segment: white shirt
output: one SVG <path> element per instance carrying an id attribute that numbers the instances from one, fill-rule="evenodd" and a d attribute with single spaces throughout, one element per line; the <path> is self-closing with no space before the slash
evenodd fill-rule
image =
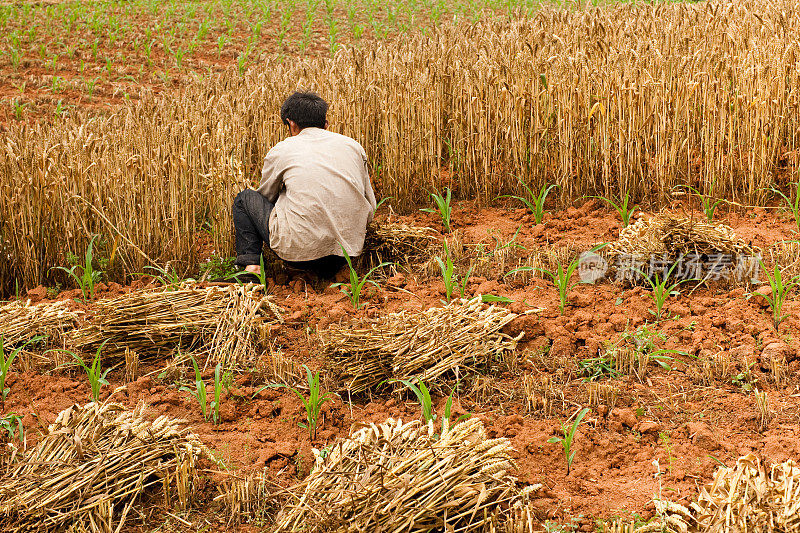
<path id="1" fill-rule="evenodd" d="M 362 146 L 354 139 L 319 128 L 309 127 L 275 145 L 265 156 L 261 184 L 256 190 L 275 205 L 269 218 L 270 248 L 281 258 L 288 261 L 309 261 L 329 255 L 343 255 L 340 243 L 351 257 L 361 254 L 367 223 L 373 219 L 376 201 L 369 177 L 366 154 Z"/>

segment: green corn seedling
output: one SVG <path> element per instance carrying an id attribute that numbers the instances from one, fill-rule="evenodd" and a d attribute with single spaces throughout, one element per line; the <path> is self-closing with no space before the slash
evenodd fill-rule
<path id="1" fill-rule="evenodd" d="M 369 279 L 373 272 L 392 263 L 388 262 L 383 262 L 370 270 L 362 277 L 359 276 L 353 265 L 350 257 L 342 245 L 340 245 L 349 268 L 349 274 L 350 280 L 349 284 L 343 283 L 334 283 L 330 287 L 338 287 L 349 298 L 354 309 L 359 309 L 363 304 L 359 303 L 364 286 L 368 283 L 377 286 L 375 281 Z"/>
<path id="2" fill-rule="evenodd" d="M 456 279 L 454 273 L 454 265 L 446 241 L 443 243 L 445 255 L 445 260 L 443 261 L 438 255 L 435 259 L 440 268 L 442 275 L 445 287 L 446 300 L 448 303 L 451 301 L 452 295 L 457 285 Z"/>
<path id="3" fill-rule="evenodd" d="M 299 398 L 305 409 L 306 413 L 306 423 L 299 426 L 309 430 L 309 436 L 312 440 L 316 439 L 320 411 L 323 404 L 333 398 L 331 393 L 320 394 L 320 372 L 313 374 L 306 364 L 302 366 L 306 369 L 309 392 L 308 398 L 294 388 L 288 388 Z"/>
<path id="4" fill-rule="evenodd" d="M 696 188 L 689 185 L 681 185 L 689 190 L 700 199 L 703 210 L 708 222 L 713 222 L 717 207 L 724 201 L 720 199 L 715 199 L 702 193 Z M 712 183 L 712 190 L 714 186 Z"/>
<path id="5" fill-rule="evenodd" d="M 11 413 L 0 419 L 0 427 L 4 430 L 7 435 L 7 440 L 11 443 L 15 438 L 19 440 L 20 444 L 24 447 L 25 443 L 24 427 L 22 422 L 23 417 L 14 413 Z"/>
<path id="6" fill-rule="evenodd" d="M 687 280 L 679 280 L 669 285 L 670 276 L 678 264 L 676 263 L 667 271 L 662 280 L 656 272 L 651 279 L 643 271 L 636 269 L 644 278 L 651 287 L 651 297 L 655 306 L 655 310 L 649 310 L 655 317 L 658 322 L 662 319 L 664 304 L 669 296 L 676 296 L 680 293 L 676 289 L 680 284 Z"/>
<path id="7" fill-rule="evenodd" d="M 26 342 L 12 351 L 6 356 L 2 336 L 0 336 L 0 399 L 4 402 L 11 389 L 5 386 L 5 383 L 12 364 L 13 362 L 19 354 L 27 345 L 38 342 L 44 338 L 43 336 L 37 336 L 30 339 Z"/>
<path id="8" fill-rule="evenodd" d="M 208 420 L 209 417 L 207 401 L 207 393 L 206 386 L 202 378 L 202 375 L 196 360 L 192 354 L 189 354 L 193 365 L 195 376 L 195 386 L 193 390 L 185 386 L 181 387 L 180 390 L 188 392 L 196 398 L 202 415 L 204 420 Z"/>
<path id="9" fill-rule="evenodd" d="M 751 293 L 748 298 L 759 296 L 764 298 L 768 303 L 772 311 L 773 324 L 777 331 L 780 324 L 788 315 L 783 314 L 782 307 L 790 292 L 800 285 L 800 274 L 784 280 L 781 270 L 776 263 L 771 275 L 767 269 L 763 262 L 759 259 L 759 263 L 764 271 L 771 290 L 771 294 Z"/>
<path id="10" fill-rule="evenodd" d="M 800 233 L 800 181 L 789 184 L 790 186 L 794 186 L 795 190 L 794 194 L 786 194 L 773 186 L 771 190 L 782 198 L 788 210 L 792 213 L 796 227 L 795 231 Z"/>
<path id="11" fill-rule="evenodd" d="M 565 423 L 561 429 L 564 437 L 555 436 L 548 439 L 547 443 L 560 443 L 564 452 L 567 465 L 567 476 L 569 474 L 574 458 L 576 452 L 572 448 L 574 437 L 578 427 L 585 416 L 589 411 L 589 408 L 585 408 L 580 411 L 572 425 Z"/>
<path id="12" fill-rule="evenodd" d="M 526 207 L 534 216 L 536 225 L 541 223 L 545 212 L 544 209 L 545 200 L 551 189 L 558 186 L 555 184 L 543 184 L 537 195 L 523 180 L 517 178 L 518 181 L 526 191 L 526 197 L 513 195 L 501 195 L 496 198 L 511 198 L 522 202 Z"/>
<path id="13" fill-rule="evenodd" d="M 99 401 L 99 394 L 102 387 L 109 384 L 106 378 L 111 369 L 111 367 L 102 372 L 101 363 L 101 352 L 108 340 L 106 340 L 98 348 L 90 366 L 88 365 L 77 355 L 73 352 L 69 352 L 75 360 L 78 365 L 83 368 L 86 373 L 89 380 L 92 392 L 92 397 L 95 402 Z"/>
<path id="14" fill-rule="evenodd" d="M 520 267 L 509 272 L 506 276 L 512 275 L 517 272 L 525 270 L 538 270 L 551 278 L 558 291 L 559 297 L 559 309 L 562 316 L 564 313 L 566 304 L 568 303 L 568 293 L 570 289 L 581 282 L 580 280 L 572 282 L 571 280 L 580 263 L 580 258 L 575 258 L 565 269 L 560 260 L 557 263 L 557 268 L 555 272 L 542 268 Z M 606 245 L 604 244 L 593 247 L 590 251 L 594 252 Z"/>
<path id="15" fill-rule="evenodd" d="M 635 205 L 629 208 L 630 200 L 629 193 L 626 192 L 617 202 L 605 197 L 599 196 L 587 196 L 587 198 L 595 198 L 606 202 L 618 212 L 622 220 L 623 227 L 627 227 L 630 223 L 630 219 L 636 208 Z"/>
<path id="16" fill-rule="evenodd" d="M 93 250 L 94 243 L 98 235 L 92 237 L 85 253 L 83 265 L 74 265 L 69 269 L 62 267 L 54 267 L 55 269 L 64 271 L 74 279 L 80 289 L 84 299 L 94 299 L 95 284 L 101 280 L 102 272 L 94 269 L 93 264 L 94 259 Z M 75 271 L 80 268 L 81 269 L 80 276 Z"/>
<path id="17" fill-rule="evenodd" d="M 403 384 L 414 393 L 422 409 L 423 420 L 427 424 L 436 420 L 436 416 L 433 410 L 432 400 L 427 386 L 420 379 L 419 385 L 415 385 L 411 380 L 400 380 Z"/>
<path id="18" fill-rule="evenodd" d="M 445 232 L 451 232 L 451 216 L 452 212 L 451 201 L 452 193 L 449 188 L 445 188 L 445 193 L 444 195 L 437 192 L 429 194 L 434 201 L 437 208 L 426 208 L 419 210 L 421 211 L 431 213 L 437 213 L 441 219 Z"/>

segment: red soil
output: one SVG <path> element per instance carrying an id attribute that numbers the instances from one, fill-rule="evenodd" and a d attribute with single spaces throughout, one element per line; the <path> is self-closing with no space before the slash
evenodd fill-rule
<path id="1" fill-rule="evenodd" d="M 557 293 L 551 282 L 537 278 L 527 286 L 516 286 L 494 279 L 473 278 L 468 287 L 468 294 L 489 293 L 512 297 L 511 310 L 520 312 L 535 306 L 544 310 L 518 318 L 507 327 L 508 333 L 526 332 L 511 366 L 487 378 L 483 393 L 464 392 L 455 399 L 455 413 L 471 413 L 483 420 L 491 436 L 507 436 L 514 443 L 521 481 L 544 484 L 545 496 L 535 501 L 542 520 L 574 521 L 581 531 L 595 531 L 596 520 L 635 514 L 652 517 L 651 499 L 660 492 L 655 459 L 664 475 L 661 480 L 663 496 L 676 501 L 690 500 L 720 462 L 730 465 L 740 456 L 753 451 L 777 461 L 800 454 L 796 375 L 800 369 L 797 353 L 800 304 L 794 297 L 784 307 L 788 316 L 776 332 L 768 312 L 742 288 L 704 288 L 669 299 L 668 308 L 675 317 L 652 324 L 650 292 L 609 282 L 574 287 L 564 317 L 559 314 Z M 185 419 L 230 468 L 251 471 L 267 468 L 279 486 L 288 487 L 309 473 L 311 451 L 346 435 L 354 421 L 382 422 L 388 417 L 412 419 L 420 415 L 419 406 L 406 396 L 377 397 L 349 405 L 337 398 L 323 406 L 323 421 L 315 442 L 298 425 L 305 417 L 299 399 L 283 389 L 267 389 L 253 396 L 263 382 L 254 374 L 241 374 L 222 400 L 221 423 L 215 426 L 202 420 L 194 400 L 176 389 L 173 379 L 157 377 L 167 361 L 154 361 L 140 368 L 140 378 L 114 397 L 129 407 L 146 400 L 154 415 L 163 414 Z M 276 302 L 288 311 L 285 325 L 275 329 L 273 340 L 288 356 L 315 369 L 324 368 L 315 331 L 351 317 L 437 306 L 445 293 L 442 280 L 403 273 L 369 293 L 367 307 L 355 313 L 343 293 L 329 287 L 319 291 L 299 277 L 285 285 L 269 284 Z M 568 476 L 561 446 L 547 443 L 566 419 L 588 402 L 587 383 L 578 375 L 577 362 L 597 355 L 604 342 L 646 323 L 667 337 L 658 347 L 685 351 L 689 356 L 677 355 L 670 372 L 652 365 L 641 383 L 634 375 L 599 382 L 616 386 L 616 405 L 596 404 L 575 436 L 576 460 Z M 570 245 L 581 251 L 595 243 L 615 239 L 621 227 L 617 217 L 595 201 L 546 216 L 543 224 L 535 225 L 521 209 L 478 209 L 460 204 L 452 215 L 466 242 L 494 244 L 497 231 L 507 242 L 521 224 L 517 242 L 531 250 L 547 244 Z M 62 408 L 89 400 L 90 386 L 81 374 L 26 372 L 9 376 L 10 392 L 1 412 L 22 414 L 32 441 L 40 424 L 51 423 Z M 701 362 L 719 353 L 729 357 L 737 374 L 750 367 L 749 382 L 767 393 L 775 415 L 765 431 L 760 431 L 754 395 L 728 378 L 703 386 L 698 379 Z M 728 213 L 724 220 L 743 238 L 763 247 L 791 236 L 791 224 L 762 208 L 743 213 Z M 565 396 L 549 413 L 527 409 L 520 377 L 527 372 L 534 376 L 551 375 L 555 389 Z M 776 350 L 786 356 L 789 385 L 776 385 L 770 361 Z M 210 504 L 186 518 L 192 522 L 204 518 L 222 529 L 221 519 Z M 122 384 L 122 370 L 113 371 L 103 396 Z M 404 219 L 439 227 L 434 216 L 420 215 Z M 130 289 L 112 285 L 101 297 Z M 550 346 L 547 355 L 540 355 L 542 346 Z M 208 501 L 215 490 L 208 484 Z"/>

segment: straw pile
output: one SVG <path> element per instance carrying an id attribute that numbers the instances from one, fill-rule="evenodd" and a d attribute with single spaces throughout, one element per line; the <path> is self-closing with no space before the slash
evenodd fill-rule
<path id="1" fill-rule="evenodd" d="M 219 495 L 214 499 L 221 502 L 230 523 L 249 522 L 263 523 L 273 517 L 277 509 L 277 504 L 273 493 L 274 483 L 269 481 L 269 474 L 265 472 L 259 472 L 245 477 L 237 477 L 233 476 L 223 485 Z"/>
<path id="2" fill-rule="evenodd" d="M 517 467 L 510 455 L 511 443 L 505 438 L 487 439 L 483 425 L 478 419 L 471 419 L 449 428 L 445 420 L 441 435 L 436 434 L 432 423 L 426 426 L 417 421 L 403 424 L 401 420 L 388 419 L 384 424 L 363 425 L 348 437 L 335 443 L 325 457 L 314 449 L 316 464 L 310 476 L 297 487 L 297 501 L 287 504 L 277 518 L 276 533 L 302 532 L 355 532 L 380 531 L 387 533 L 437 531 L 459 532 L 480 530 L 492 520 L 493 513 L 529 493 L 530 489 L 520 492 L 516 477 L 508 473 Z"/>
<path id="3" fill-rule="evenodd" d="M 45 336 L 52 345 L 61 341 L 65 332 L 76 326 L 83 313 L 70 310 L 67 302 L 51 302 L 32 305 L 28 302 L 13 301 L 0 307 L 0 337 L 6 347 L 12 347 L 23 344 L 37 336 Z"/>
<path id="4" fill-rule="evenodd" d="M 345 390 L 355 394 L 374 389 L 382 382 L 390 378 L 420 380 L 428 383 L 447 373 L 462 374 L 469 369 L 485 365 L 508 351 L 513 351 L 520 337 L 512 338 L 502 333 L 501 329 L 518 316 L 504 308 L 484 305 L 479 297 L 470 300 L 455 301 L 443 307 L 414 312 L 402 311 L 376 318 L 357 321 L 320 331 L 319 335 L 332 369 Z"/>
<path id="5" fill-rule="evenodd" d="M 195 285 L 186 285 L 176 290 L 157 289 L 134 292 L 112 299 L 97 301 L 95 314 L 88 325 L 76 331 L 70 337 L 72 347 L 91 352 L 108 339 L 105 350 L 118 353 L 128 349 L 144 355 L 156 355 L 163 350 L 172 351 L 176 345 L 196 349 L 208 347 L 210 361 L 235 362 L 240 363 L 253 358 L 259 335 L 265 336 L 266 326 L 282 321 L 283 310 L 273 303 L 259 284 L 202 287 Z"/>
<path id="6" fill-rule="evenodd" d="M 800 533 L 800 468 L 791 460 L 768 467 L 756 455 L 750 454 L 739 458 L 734 468 L 721 467 L 716 470 L 712 483 L 702 488 L 698 500 L 688 508 L 663 500 L 654 501 L 658 516 L 664 517 L 657 522 L 636 529 L 634 533 L 646 533 L 651 531 L 720 533 L 731 532 L 768 533 L 779 531 L 785 533 Z"/>
<path id="7" fill-rule="evenodd" d="M 655 216 L 641 219 L 622 230 L 617 241 L 610 244 L 607 251 L 608 257 L 612 260 L 622 261 L 626 264 L 640 265 L 638 268 L 651 275 L 656 273 L 663 277 L 661 270 L 668 270 L 672 265 L 688 258 L 696 257 L 711 262 L 724 256 L 728 265 L 733 266 L 740 260 L 749 260 L 758 254 L 759 250 L 738 238 L 731 228 L 726 225 L 669 213 L 662 213 Z M 657 270 L 649 272 L 651 261 L 656 261 L 659 266 Z"/>
<path id="8" fill-rule="evenodd" d="M 25 454 L 19 465 L 0 479 L 0 529 L 7 532 L 35 531 L 39 532 L 62 531 L 70 527 L 80 527 L 89 532 L 105 533 L 120 530 L 133 507 L 146 490 L 159 487 L 166 505 L 186 509 L 190 506 L 196 461 L 207 452 L 196 436 L 181 427 L 181 422 L 161 416 L 151 421 L 143 416 L 143 406 L 129 412 L 120 405 L 90 403 L 83 407 L 75 406 L 63 410 L 36 446 Z"/>
<path id="9" fill-rule="evenodd" d="M 371 267 L 386 261 L 407 263 L 417 261 L 424 255 L 431 243 L 436 241 L 435 231 L 428 227 L 421 227 L 399 223 L 386 222 L 379 224 L 373 222 L 368 225 L 365 238 L 364 251 L 361 256 L 361 261 L 366 262 L 366 267 Z"/>

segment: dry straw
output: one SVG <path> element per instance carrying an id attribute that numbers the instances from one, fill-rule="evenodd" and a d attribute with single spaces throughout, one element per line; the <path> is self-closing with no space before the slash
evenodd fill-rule
<path id="1" fill-rule="evenodd" d="M 126 520 L 137 514 L 134 509 L 146 492 L 153 494 L 160 493 L 168 507 L 186 509 L 190 506 L 194 489 L 195 467 L 197 460 L 208 452 L 194 435 L 182 427 L 182 422 L 162 416 L 152 420 L 144 416 L 144 407 L 129 411 L 120 405 L 90 403 L 83 407 L 73 406 L 62 411 L 36 446 L 24 454 L 18 465 L 0 480 L 0 529 L 10 533 L 36 531 L 40 532 L 63 531 L 71 527 L 93 533 L 108 533 L 121 530 Z"/>
<path id="2" fill-rule="evenodd" d="M 419 261 L 426 254 L 433 243 L 437 242 L 435 231 L 431 228 L 393 222 L 384 222 L 368 224 L 364 246 L 364 252 L 361 260 L 366 262 L 367 267 L 371 267 L 387 261 L 392 262 L 411 263 Z"/>
<path id="3" fill-rule="evenodd" d="M 544 182 L 558 184 L 562 202 L 593 193 L 609 197 L 628 191 L 635 200 L 663 201 L 678 184 L 698 185 L 701 193 L 734 200 L 763 202 L 775 175 L 786 163 L 786 154 L 800 148 L 799 98 L 800 16 L 795 0 L 711 0 L 706 2 L 618 3 L 601 8 L 540 10 L 525 20 L 488 19 L 473 25 L 443 24 L 440 29 L 388 44 L 377 43 L 358 50 L 342 48 L 333 57 L 292 61 L 270 57 L 244 77 L 235 72 L 203 80 L 165 98 L 146 95 L 109 116 L 91 118 L 77 111 L 51 125 L 10 124 L 0 148 L 0 287 L 12 292 L 15 278 L 29 289 L 51 276 L 50 267 L 65 264 L 64 252 L 83 253 L 93 233 L 104 237 L 95 250 L 110 261 L 110 274 L 118 280 L 152 261 L 194 267 L 197 263 L 196 233 L 203 227 L 211 228 L 216 251 L 230 251 L 230 206 L 235 193 L 258 177 L 263 156 L 285 133 L 277 113 L 282 99 L 297 87 L 319 90 L 331 103 L 331 128 L 358 139 L 368 151 L 379 196 L 392 196 L 399 207 L 427 201 L 430 189 L 451 186 L 458 196 L 488 202 L 500 192 L 522 192 L 515 176 L 539 188 Z"/>
<path id="4" fill-rule="evenodd" d="M 56 344 L 62 341 L 65 332 L 74 328 L 85 313 L 78 311 L 70 310 L 70 303 L 62 302 L 43 303 L 32 305 L 28 302 L 14 301 L 0 306 L 0 337 L 6 347 L 12 347 L 20 345 L 38 336 L 45 336 L 49 344 Z"/>
<path id="5" fill-rule="evenodd" d="M 388 379 L 413 379 L 431 383 L 444 374 L 464 375 L 472 369 L 485 366 L 495 360 L 501 360 L 504 352 L 514 350 L 518 340 L 502 333 L 502 328 L 518 316 L 504 308 L 482 304 L 479 296 L 471 300 L 459 300 L 443 307 L 432 308 L 425 311 L 402 311 L 374 318 L 333 326 L 319 333 L 325 352 L 338 379 L 345 389 L 354 394 L 372 391 Z"/>
<path id="6" fill-rule="evenodd" d="M 69 346 L 84 351 L 91 351 L 107 340 L 106 350 L 121 352 L 132 350 L 141 355 L 152 355 L 171 352 L 177 346 L 208 349 L 209 361 L 227 364 L 242 364 L 255 359 L 257 343 L 266 335 L 268 326 L 283 320 L 283 310 L 272 302 L 271 296 L 265 294 L 262 286 L 253 284 L 203 287 L 191 284 L 187 284 L 176 290 L 155 289 L 133 292 L 116 298 L 101 300 L 95 304 L 95 312 L 88 324 L 72 333 L 68 339 Z"/>
<path id="7" fill-rule="evenodd" d="M 665 532 L 670 533 L 720 533 L 733 532 L 770 533 L 775 532 L 800 533 L 800 468 L 791 460 L 769 466 L 757 456 L 750 454 L 738 459 L 735 467 L 719 467 L 716 471 L 712 482 L 701 490 L 696 502 L 691 503 L 688 508 L 665 500 L 655 500 L 657 519 L 650 524 L 637 528 L 629 527 L 617 530 L 633 533 Z"/>
<path id="8" fill-rule="evenodd" d="M 495 511 L 524 497 L 532 488 L 522 491 L 511 472 L 516 470 L 510 442 L 506 438 L 488 439 L 482 423 L 477 419 L 467 420 L 450 428 L 444 422 L 440 434 L 436 434 L 432 422 L 427 426 L 417 421 L 404 424 L 399 420 L 388 419 L 385 423 L 365 425 L 355 430 L 348 438 L 338 441 L 324 454 L 315 450 L 316 461 L 312 474 L 295 489 L 297 497 L 286 505 L 277 519 L 276 533 L 317 532 L 382 531 L 386 533 L 417 532 L 436 530 L 456 532 L 479 531 L 495 518 Z"/>
<path id="9" fill-rule="evenodd" d="M 648 267 L 654 259 L 667 270 L 682 261 L 688 267 L 688 261 L 703 259 L 708 263 L 718 265 L 720 278 L 737 268 L 743 269 L 742 274 L 746 273 L 746 269 L 751 269 L 753 274 L 757 272 L 760 250 L 741 240 L 730 227 L 720 223 L 664 212 L 651 217 L 643 218 L 621 230 L 618 240 L 611 243 L 605 253 L 612 261 L 619 259 L 624 266 L 632 265 L 647 273 Z M 676 278 L 679 274 L 676 268 L 671 275 Z M 666 275 L 658 271 L 660 277 Z"/>

